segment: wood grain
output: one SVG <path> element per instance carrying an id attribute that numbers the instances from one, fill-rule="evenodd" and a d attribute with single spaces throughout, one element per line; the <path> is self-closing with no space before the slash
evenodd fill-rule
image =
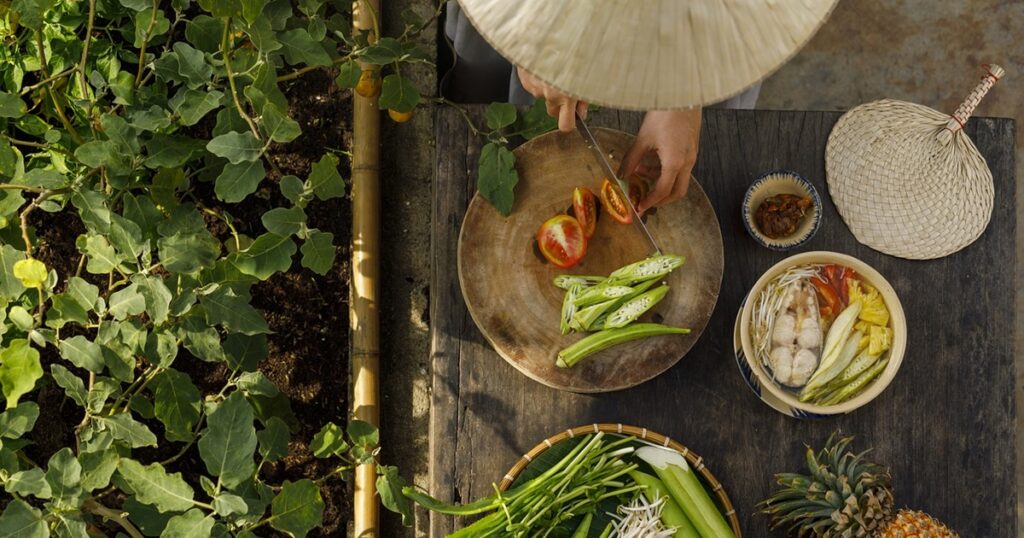
<path id="1" fill-rule="evenodd" d="M 924 510 L 947 522 L 964 536 L 1016 536 L 1015 492 L 1013 330 L 1019 318 L 1013 303 L 1013 281 L 1021 273 L 1015 255 L 1013 120 L 972 118 L 966 129 L 993 171 L 997 201 L 989 228 L 977 242 L 950 257 L 917 263 L 886 256 L 856 243 L 825 195 L 822 226 L 816 236 L 797 251 L 832 250 L 856 256 L 879 270 L 893 284 L 903 303 L 909 322 L 907 355 L 894 383 L 873 402 L 849 415 L 816 422 L 795 420 L 775 412 L 749 392 L 732 358 L 732 330 L 741 299 L 761 273 L 789 254 L 763 250 L 745 233 L 739 212 L 746 185 L 762 173 L 779 168 L 799 172 L 825 194 L 823 153 L 827 135 L 840 113 L 705 110 L 700 155 L 695 173 L 716 210 L 723 235 L 725 272 L 717 307 L 703 335 L 684 360 L 655 379 L 631 389 L 598 395 L 572 394 L 549 388 L 524 377 L 496 354 L 468 318 L 454 268 L 459 222 L 473 189 L 478 151 L 483 141 L 470 135 L 455 111 L 438 110 L 438 171 L 434 200 L 434 284 L 431 289 L 434 372 L 431 443 L 431 493 L 442 498 L 468 500 L 492 493 L 492 486 L 520 456 L 553 431 L 594 422 L 627 422 L 660 431 L 703 455 L 734 501 L 746 536 L 770 536 L 765 519 L 754 506 L 773 489 L 772 473 L 802 468 L 804 444 L 820 447 L 834 429 L 856 436 L 855 448 L 874 447 L 873 458 L 892 467 L 897 505 Z M 604 110 L 594 114 L 590 124 L 635 132 L 641 115 Z M 449 518 L 433 517 L 432 536 L 443 536 L 453 528 Z M 482 107 L 471 110 L 479 122 Z"/>
<path id="2" fill-rule="evenodd" d="M 530 141 L 515 150 L 518 179 L 514 212 L 505 218 L 479 194 L 472 199 L 462 225 L 458 251 L 459 277 L 463 294 L 473 320 L 497 352 L 526 376 L 551 387 L 578 392 L 605 392 L 634 386 L 657 376 L 680 360 L 698 339 L 716 304 L 723 271 L 722 240 L 714 210 L 697 182 L 693 182 L 686 197 L 678 203 L 662 208 L 645 220 L 663 252 L 685 256 L 686 264 L 668 276 L 669 294 L 640 321 L 660 320 L 667 325 L 692 329 L 690 334 L 654 337 L 618 345 L 596 354 L 569 369 L 555 366 L 557 352 L 584 336 L 580 334 L 562 335 L 558 328 L 564 291 L 551 284 L 557 274 L 605 275 L 626 264 L 646 258 L 651 250 L 638 227 L 619 224 L 602 214 L 583 260 L 570 270 L 559 269 L 536 254 L 534 235 L 542 222 L 567 210 L 574 187 L 585 186 L 598 193 L 604 174 L 578 134 L 553 132 Z M 594 129 L 598 142 L 610 155 L 614 167 L 632 142 L 632 137 L 620 131 Z"/>

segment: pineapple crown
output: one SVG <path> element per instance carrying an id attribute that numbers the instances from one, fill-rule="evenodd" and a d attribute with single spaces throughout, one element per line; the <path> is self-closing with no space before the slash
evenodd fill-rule
<path id="1" fill-rule="evenodd" d="M 771 517 L 772 529 L 788 525 L 787 532 L 801 537 L 814 536 L 851 538 L 872 536 L 892 518 L 893 498 L 889 469 L 863 459 L 871 450 L 856 453 L 846 450 L 854 439 L 850 437 L 840 438 L 837 433 L 832 433 L 822 450 L 816 454 L 809 446 L 806 450 L 807 475 L 794 473 L 780 473 L 774 477 L 781 488 L 760 504 L 761 511 Z"/>

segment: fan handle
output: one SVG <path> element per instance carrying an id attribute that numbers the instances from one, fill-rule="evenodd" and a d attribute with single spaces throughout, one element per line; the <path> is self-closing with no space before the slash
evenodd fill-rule
<path id="1" fill-rule="evenodd" d="M 962 129 L 980 102 L 996 82 L 1004 76 L 1005 72 L 1003 68 L 994 64 L 985 64 L 981 67 L 987 71 L 978 84 L 951 116 L 944 128 L 936 136 L 942 144 L 948 144 L 951 140 L 954 133 Z"/>

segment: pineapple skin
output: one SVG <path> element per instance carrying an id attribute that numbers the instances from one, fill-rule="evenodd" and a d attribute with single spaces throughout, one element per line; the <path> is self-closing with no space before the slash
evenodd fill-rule
<path id="1" fill-rule="evenodd" d="M 899 511 L 894 519 L 879 533 L 879 538 L 959 538 L 958 534 L 947 527 L 931 516 L 923 512 L 903 509 Z"/>

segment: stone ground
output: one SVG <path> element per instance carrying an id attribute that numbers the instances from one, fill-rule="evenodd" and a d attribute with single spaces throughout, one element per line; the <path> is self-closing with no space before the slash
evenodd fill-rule
<path id="1" fill-rule="evenodd" d="M 974 85 L 980 75 L 979 65 L 986 62 L 999 63 L 1008 72 L 977 110 L 978 115 L 1009 117 L 1024 121 L 1024 103 L 1018 82 L 1024 78 L 1024 44 L 1019 41 L 1024 22 L 1024 2 L 1017 0 L 843 0 L 813 40 L 785 66 L 766 80 L 757 107 L 769 109 L 845 110 L 865 102 L 886 97 L 911 101 L 951 112 Z M 384 184 L 382 346 L 383 440 L 385 458 L 420 485 L 425 485 L 429 407 L 429 330 L 428 308 L 430 265 L 430 200 L 435 148 L 431 118 L 423 112 L 399 127 L 385 120 L 382 180 Z M 385 1 L 384 21 L 398 21 L 401 10 L 410 6 L 427 16 L 435 4 L 430 0 Z M 420 513 L 415 528 L 403 532 L 394 519 L 385 515 L 382 536 L 425 536 L 425 516 Z M 1024 198 L 1024 136 L 1017 136 L 1018 205 Z M 1024 445 L 1018 423 L 1018 491 L 1024 491 Z M 436 87 L 436 76 L 427 68 L 416 74 L 422 89 Z M 1017 293 L 1018 312 L 1024 308 L 1024 279 L 1018 274 Z M 1024 367 L 1017 365 L 1018 402 L 1024 394 Z M 1017 349 L 1024 350 L 1024 319 L 1017 324 Z M 1024 263 L 1024 244 L 1017 243 L 1018 263 Z M 1024 496 L 1018 495 L 1018 514 L 1024 516 Z M 424 36 L 424 43 L 433 48 L 435 35 Z M 1024 211 L 1018 210 L 1018 227 L 1024 227 Z"/>

